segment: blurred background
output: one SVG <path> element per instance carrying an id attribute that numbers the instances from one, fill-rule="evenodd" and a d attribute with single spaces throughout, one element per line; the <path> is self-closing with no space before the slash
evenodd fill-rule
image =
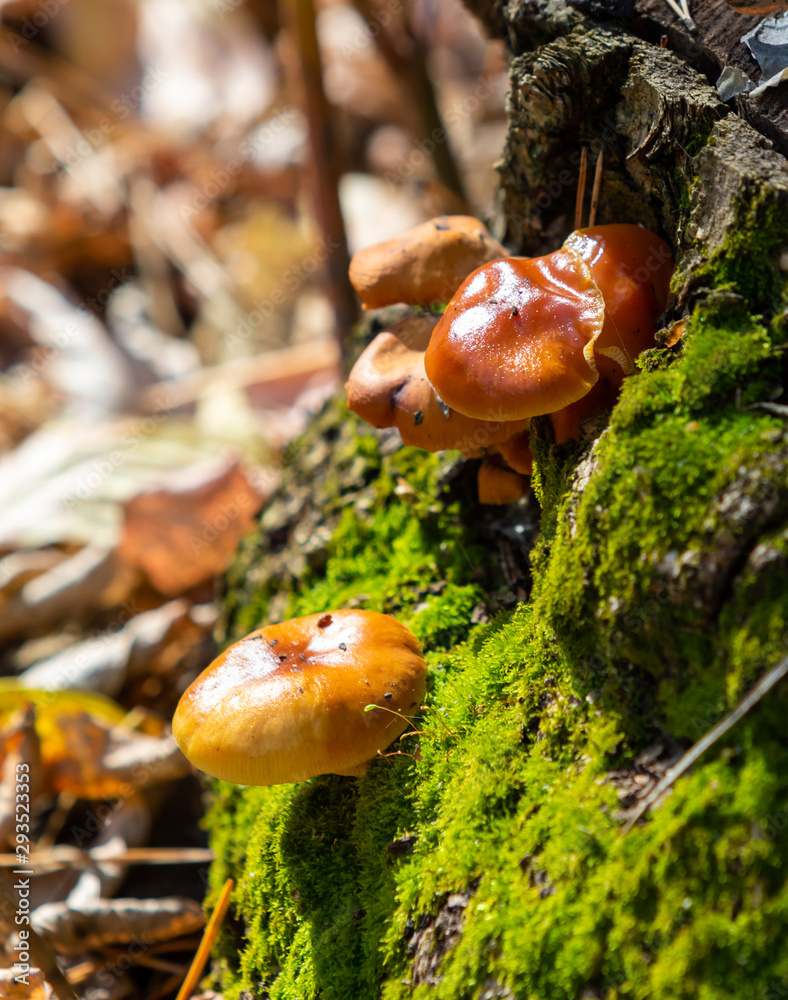
<path id="1" fill-rule="evenodd" d="M 215 584 L 279 478 L 289 443 L 340 384 L 358 307 L 346 278 L 349 255 L 440 213 L 491 216 L 505 127 L 506 63 L 500 45 L 488 43 L 459 0 L 316 0 L 141 0 L 0 0 L 0 786 L 0 843 L 4 996 L 174 996 L 201 918 L 185 898 L 202 899 L 207 855 L 201 848 L 199 784 L 171 744 L 168 723 L 181 691 L 212 658 Z M 16 994 L 12 878 L 14 775 L 19 761 L 30 762 L 30 846 L 38 861 L 32 889 L 40 977 Z M 81 906 L 97 914 L 93 937 L 69 938 L 69 913 Z M 156 919 L 160 943 L 133 954 L 127 942 Z M 176 917 L 152 901 L 167 894 L 186 900 Z M 122 914 L 118 894 L 153 908 Z"/>

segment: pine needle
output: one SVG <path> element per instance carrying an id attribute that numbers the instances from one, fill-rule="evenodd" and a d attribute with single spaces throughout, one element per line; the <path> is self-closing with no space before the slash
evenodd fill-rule
<path id="1" fill-rule="evenodd" d="M 233 879 L 227 879 L 219 897 L 218 901 L 205 929 L 203 937 L 187 974 L 175 1000 L 188 1000 L 199 981 L 229 904 L 230 896 L 234 886 Z"/>
<path id="2" fill-rule="evenodd" d="M 604 150 L 600 150 L 596 163 L 593 185 L 588 226 L 592 227 L 595 225 L 601 187 Z"/>
<path id="3" fill-rule="evenodd" d="M 721 738 L 770 690 L 788 674 L 788 655 L 774 667 L 761 677 L 728 715 L 708 731 L 673 767 L 669 769 L 655 787 L 641 802 L 635 811 L 622 828 L 622 834 L 626 834 L 654 803 L 659 800 L 681 775 L 685 773 L 698 759 L 707 750 Z"/>
<path id="4" fill-rule="evenodd" d="M 579 171 L 575 211 L 575 220 L 574 229 L 577 230 L 582 227 L 582 219 L 585 191 L 587 171 L 587 152 L 586 147 L 583 147 L 581 153 L 581 159 Z"/>

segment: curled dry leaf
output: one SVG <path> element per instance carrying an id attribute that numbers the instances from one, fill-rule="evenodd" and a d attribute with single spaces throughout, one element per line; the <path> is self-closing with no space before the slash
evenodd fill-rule
<path id="1" fill-rule="evenodd" d="M 79 798 L 96 799 L 130 794 L 132 790 L 176 778 L 190 772 L 191 768 L 169 735 L 158 738 L 138 733 L 121 726 L 109 730 L 88 715 L 69 715 L 61 719 L 62 740 L 59 746 L 50 744 L 47 749 L 58 753 L 48 760 L 47 777 L 55 792 L 67 792 Z"/>
<path id="2" fill-rule="evenodd" d="M 123 564 L 116 551 L 87 545 L 74 555 L 60 562 L 23 585 L 18 593 L 0 605 L 0 643 L 33 633 L 40 634 L 64 618 L 78 618 L 88 612 L 114 606 L 124 600 L 130 594 L 138 574 Z"/>
<path id="3" fill-rule="evenodd" d="M 0 781 L 0 842 L 3 848 L 14 844 L 13 836 L 16 831 L 16 808 L 18 785 L 22 768 L 28 788 L 26 792 L 28 804 L 34 804 L 44 789 L 40 742 L 35 725 L 35 708 L 30 702 L 22 705 L 11 719 L 8 727 L 1 734 L 4 756 Z"/>
<path id="4" fill-rule="evenodd" d="M 179 594 L 226 569 L 240 539 L 250 528 L 261 499 L 235 460 L 222 459 L 205 463 L 173 475 L 164 488 L 139 495 L 125 503 L 120 554 L 127 562 L 144 570 L 153 584 L 164 594 Z"/>
<path id="5" fill-rule="evenodd" d="M 42 904 L 31 915 L 31 924 L 37 933 L 51 941 L 57 951 L 64 954 L 79 954 L 89 950 L 100 950 L 111 944 L 122 944 L 141 939 L 150 944 L 184 936 L 199 930 L 204 926 L 205 918 L 200 904 L 193 900 L 180 897 L 164 897 L 159 899 L 142 900 L 133 898 L 103 899 L 73 908 L 62 902 Z"/>
<path id="6" fill-rule="evenodd" d="M 155 670 L 156 662 L 172 645 L 187 648 L 204 638 L 207 630 L 194 622 L 188 602 L 182 598 L 152 610 L 141 612 L 132 618 L 118 631 L 110 631 L 75 644 L 55 655 L 34 665 L 20 675 L 19 680 L 26 687 L 47 690 L 78 688 L 94 691 L 111 697 L 116 696 L 129 679 Z"/>
<path id="7" fill-rule="evenodd" d="M 46 790 L 56 793 L 68 792 L 76 796 L 91 799 L 131 794 L 132 790 L 189 773 L 190 766 L 177 749 L 169 732 L 160 737 L 143 734 L 122 724 L 126 716 L 125 711 L 108 699 L 86 692 L 69 691 L 61 692 L 37 691 L 20 688 L 10 681 L 0 682 L 0 722 L 6 725 L 13 712 L 28 701 L 36 707 L 36 731 L 41 742 L 41 762 Z"/>
<path id="8" fill-rule="evenodd" d="M 0 607 L 2 607 L 2 602 L 15 594 L 29 581 L 53 569 L 69 557 L 66 553 L 54 548 L 15 551 L 0 559 Z"/>
<path id="9" fill-rule="evenodd" d="M 46 982 L 42 971 L 37 968 L 30 968 L 25 977 L 25 981 L 19 981 L 19 970 L 12 967 L 0 969 L 0 996 L 7 1000 L 48 1000 L 54 995 Z"/>

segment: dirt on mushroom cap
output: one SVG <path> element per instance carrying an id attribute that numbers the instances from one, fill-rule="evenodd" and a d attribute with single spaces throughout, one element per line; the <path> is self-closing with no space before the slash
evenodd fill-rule
<path id="1" fill-rule="evenodd" d="M 407 717 L 417 713 L 426 687 L 426 668 L 416 636 L 391 616 L 362 610 L 342 610 L 299 618 L 258 630 L 233 645 L 212 663 L 184 694 L 173 718 L 173 731 L 180 748 L 197 767 L 214 776 L 242 784 L 275 784 L 299 781 L 321 773 L 359 773 L 378 750 L 384 750 L 407 726 Z M 364 711 L 368 704 L 384 705 L 386 710 Z"/>

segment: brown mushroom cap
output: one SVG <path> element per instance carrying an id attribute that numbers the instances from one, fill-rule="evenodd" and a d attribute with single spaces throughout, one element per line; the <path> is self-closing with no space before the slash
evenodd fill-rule
<path id="1" fill-rule="evenodd" d="M 598 380 L 593 348 L 604 322 L 604 298 L 580 256 L 560 249 L 544 257 L 499 259 L 474 271 L 459 288 L 435 330 L 424 358 L 428 378 L 440 397 L 457 411 L 476 418 L 514 420 L 554 412 L 584 396 Z"/>
<path id="2" fill-rule="evenodd" d="M 574 232 L 565 241 L 564 248 L 577 255 L 588 267 L 604 298 L 605 316 L 603 329 L 594 346 L 595 354 L 613 359 L 627 375 L 634 370 L 633 359 L 643 351 L 656 345 L 654 337 L 656 320 L 664 310 L 669 296 L 669 287 L 674 268 L 672 255 L 668 244 L 654 233 L 638 225 L 616 224 L 594 227 Z"/>
<path id="3" fill-rule="evenodd" d="M 173 719 L 173 733 L 180 748 L 193 764 L 212 776 L 237 783 L 265 785 L 295 782 L 320 774 L 361 774 L 367 763 L 406 729 L 406 718 L 417 713 L 425 692 L 426 667 L 417 638 L 392 616 L 362 610 L 340 610 L 295 619 L 259 629 L 225 650 L 182 695 Z M 384 708 L 364 711 L 370 703 Z"/>
<path id="4" fill-rule="evenodd" d="M 433 451 L 457 449 L 466 454 L 475 454 L 485 448 L 496 444 L 528 426 L 528 421 L 478 420 L 464 415 L 442 403 L 427 379 L 424 367 L 424 353 L 438 317 L 421 315 L 406 318 L 377 336 L 364 351 L 354 366 L 346 386 L 349 408 L 376 427 L 396 426 L 405 444 Z"/>
<path id="5" fill-rule="evenodd" d="M 401 236 L 359 251 L 351 260 L 349 274 L 353 286 L 367 309 L 377 308 L 401 302 L 414 305 L 427 305 L 437 302 L 447 302 L 468 274 L 485 262 L 506 256 L 506 251 L 490 234 L 479 220 L 465 216 L 446 216 L 430 220 L 410 230 Z"/>
<path id="6" fill-rule="evenodd" d="M 495 450 L 500 454 L 511 469 L 521 474 L 530 475 L 533 467 L 533 456 L 530 446 L 530 433 L 527 429 L 517 433 L 510 438 L 497 444 Z M 592 389 L 590 395 L 594 390 Z"/>
<path id="7" fill-rule="evenodd" d="M 528 493 L 529 487 L 528 479 L 524 476 L 507 467 L 495 458 L 488 458 L 483 461 L 478 471 L 477 480 L 478 499 L 481 504 L 494 505 L 501 505 L 515 502 Z"/>

